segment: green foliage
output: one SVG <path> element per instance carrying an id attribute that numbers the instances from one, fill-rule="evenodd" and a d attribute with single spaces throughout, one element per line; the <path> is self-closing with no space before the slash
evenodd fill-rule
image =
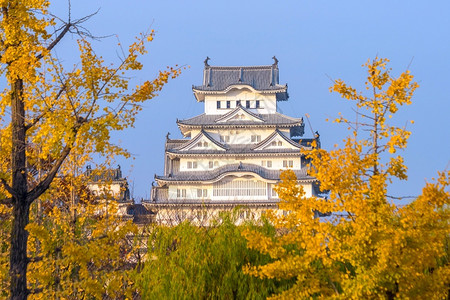
<path id="1" fill-rule="evenodd" d="M 250 264 L 264 264 L 270 261 L 270 257 L 247 248 L 246 241 L 241 232 L 246 228 L 251 228 L 273 237 L 275 233 L 274 227 L 266 223 L 262 226 L 257 226 L 250 224 L 235 226 L 235 214 L 224 214 L 220 223 L 210 227 L 198 227 L 186 222 L 174 227 L 169 227 L 156 226 L 152 228 L 148 243 L 148 259 L 141 273 L 136 274 L 136 284 L 142 293 L 143 299 L 264 299 L 271 294 L 287 289 L 293 283 L 289 281 L 281 281 L 269 279 L 260 279 L 252 277 L 243 273 L 243 266 Z"/>

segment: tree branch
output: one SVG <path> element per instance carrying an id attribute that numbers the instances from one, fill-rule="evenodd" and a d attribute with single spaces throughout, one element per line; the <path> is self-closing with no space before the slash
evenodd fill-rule
<path id="1" fill-rule="evenodd" d="M 66 145 L 62 152 L 61 153 L 59 158 L 53 166 L 51 170 L 49 171 L 44 179 L 30 191 L 29 191 L 27 195 L 27 199 L 28 203 L 31 203 L 46 191 L 49 187 L 54 178 L 59 170 L 60 167 L 72 149 L 72 146 Z"/>
<path id="2" fill-rule="evenodd" d="M 13 204 L 13 198 L 3 198 L 5 199 L 0 199 L 0 204 L 9 205 Z"/>
<path id="3" fill-rule="evenodd" d="M 56 38 L 53 42 L 51 42 L 49 46 L 46 49 L 49 51 L 51 51 L 60 41 L 65 35 L 69 31 L 72 24 L 71 22 L 70 22 L 66 24 L 61 32 Z M 44 54 L 40 53 L 42 54 L 37 55 L 36 58 L 38 60 L 42 59 L 44 55 Z"/>
<path id="4" fill-rule="evenodd" d="M 1 178 L 0 177 L 0 181 L 1 185 L 5 188 L 5 190 L 13 196 L 15 195 L 15 193 L 11 186 L 7 183 L 5 179 Z"/>

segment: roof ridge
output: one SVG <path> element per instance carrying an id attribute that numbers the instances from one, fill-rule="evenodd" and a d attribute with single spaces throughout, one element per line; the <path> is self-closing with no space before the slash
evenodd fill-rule
<path id="1" fill-rule="evenodd" d="M 249 66 L 213 66 L 209 65 L 204 67 L 206 68 L 204 69 L 212 69 L 231 70 L 238 70 L 242 68 L 245 69 L 267 69 L 278 68 L 271 65 L 267 65 Z"/>
<path id="2" fill-rule="evenodd" d="M 210 135 L 207 132 L 202 129 L 201 130 L 195 137 L 190 140 L 185 144 L 180 147 L 175 148 L 172 150 L 178 150 L 182 151 L 182 149 L 186 148 L 198 142 L 199 139 L 203 136 L 207 137 L 206 138 L 217 146 L 225 150 L 229 148 L 226 145 L 222 144 L 216 140 Z"/>
<path id="3" fill-rule="evenodd" d="M 299 148 L 303 148 L 301 147 L 303 146 L 295 142 L 286 136 L 277 128 L 276 128 L 274 132 L 265 139 L 251 148 L 254 150 L 261 147 L 276 135 L 278 135 L 280 136 L 286 141 L 292 145 Z"/>
<path id="4" fill-rule="evenodd" d="M 265 122 L 265 120 L 258 114 L 252 112 L 243 107 L 241 104 L 238 104 L 235 108 L 229 112 L 222 115 L 213 121 L 216 123 L 222 121 L 222 120 L 227 118 L 235 113 L 240 110 L 242 110 L 257 119 L 263 122 Z"/>

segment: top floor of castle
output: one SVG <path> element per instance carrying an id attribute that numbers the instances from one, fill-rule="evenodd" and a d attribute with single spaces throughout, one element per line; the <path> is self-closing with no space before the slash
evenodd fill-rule
<path id="1" fill-rule="evenodd" d="M 202 86 L 193 86 L 193 92 L 198 102 L 204 102 L 205 115 L 219 115 L 226 114 L 240 106 L 249 110 L 256 114 L 273 114 L 277 112 L 277 101 L 285 101 L 288 99 L 287 86 L 279 83 L 279 77 L 278 60 L 273 56 L 274 62 L 272 65 L 262 66 L 240 66 L 236 67 L 222 66 L 210 66 L 208 63 L 209 57 L 205 61 Z"/>

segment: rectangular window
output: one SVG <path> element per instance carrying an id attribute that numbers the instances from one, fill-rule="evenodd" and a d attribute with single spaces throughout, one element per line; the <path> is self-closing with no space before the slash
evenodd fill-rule
<path id="1" fill-rule="evenodd" d="M 261 162 L 261 166 L 265 167 L 263 166 L 265 166 L 265 161 L 263 159 Z"/>
<path id="2" fill-rule="evenodd" d="M 274 188 L 272 188 L 271 196 L 273 197 L 277 197 L 277 194 Z"/>
<path id="3" fill-rule="evenodd" d="M 177 189 L 177 198 L 186 198 L 186 189 Z"/>
<path id="4" fill-rule="evenodd" d="M 289 168 L 287 167 L 292 168 L 293 166 L 293 162 L 292 160 L 286 161 L 288 160 L 284 160 L 283 163 L 283 168 Z"/>
<path id="5" fill-rule="evenodd" d="M 246 102 L 246 108 L 250 108 L 250 102 L 248 99 Z"/>
<path id="6" fill-rule="evenodd" d="M 192 165 L 195 170 L 197 167 L 197 162 L 193 162 Z"/>
<path id="7" fill-rule="evenodd" d="M 209 167 L 211 170 L 214 166 L 214 162 L 213 161 L 209 161 Z"/>
<path id="8" fill-rule="evenodd" d="M 217 109 L 220 109 L 221 107 L 221 102 L 219 101 L 216 102 L 217 106 Z"/>
<path id="9" fill-rule="evenodd" d="M 251 142 L 253 143 L 262 141 L 261 140 L 261 136 L 259 135 L 252 135 L 251 138 Z"/>
<path id="10" fill-rule="evenodd" d="M 240 106 L 241 104 L 241 100 L 237 100 L 236 103 L 236 107 Z"/>
<path id="11" fill-rule="evenodd" d="M 197 198 L 202 198 L 202 197 L 206 198 L 207 196 L 207 189 L 197 189 Z"/>
<path id="12" fill-rule="evenodd" d="M 270 168 L 272 167 L 272 161 L 267 161 L 267 167 Z"/>
<path id="13" fill-rule="evenodd" d="M 214 164 L 215 167 L 218 167 L 219 165 L 218 161 L 215 161 Z"/>
<path id="14" fill-rule="evenodd" d="M 231 108 L 231 102 L 230 101 L 226 101 L 226 108 Z"/>
<path id="15" fill-rule="evenodd" d="M 256 104 L 255 108 L 260 108 L 260 100 L 256 100 Z"/>
<path id="16" fill-rule="evenodd" d="M 188 169 L 192 169 L 192 162 L 190 161 L 187 162 L 187 167 Z"/>

